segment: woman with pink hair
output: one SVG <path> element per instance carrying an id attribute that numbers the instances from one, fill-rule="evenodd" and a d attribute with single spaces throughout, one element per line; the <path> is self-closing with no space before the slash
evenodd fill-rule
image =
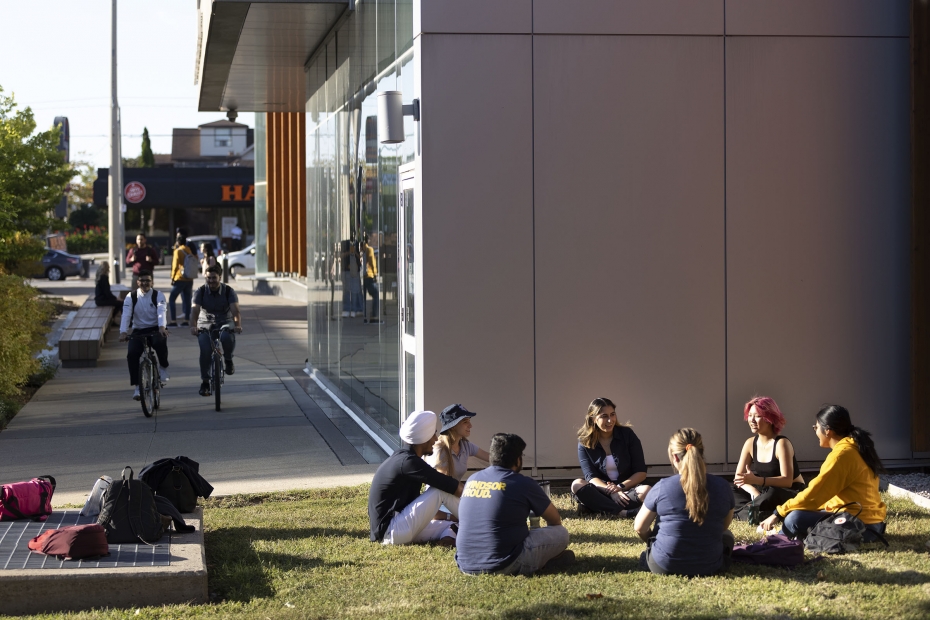
<path id="1" fill-rule="evenodd" d="M 798 492 L 806 487 L 804 480 L 799 470 L 793 446 L 787 438 L 779 434 L 785 425 L 785 419 L 776 402 L 770 397 L 756 396 L 744 405 L 744 416 L 754 436 L 747 439 L 743 446 L 734 479 L 734 497 L 737 507 L 735 517 L 739 520 L 749 520 L 749 505 L 756 506 L 756 515 L 768 515 L 779 505 L 794 497 Z"/>

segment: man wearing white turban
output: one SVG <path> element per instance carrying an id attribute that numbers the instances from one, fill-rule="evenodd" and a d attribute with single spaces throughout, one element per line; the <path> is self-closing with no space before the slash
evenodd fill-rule
<path id="1" fill-rule="evenodd" d="M 436 540 L 448 545 L 454 544 L 457 529 L 453 522 L 433 520 L 440 506 L 444 504 L 456 518 L 463 485 L 457 479 L 438 472 L 422 459 L 431 453 L 437 438 L 437 415 L 430 411 L 418 411 L 411 414 L 400 428 L 400 437 L 408 445 L 398 450 L 380 465 L 374 476 L 369 494 L 368 509 L 370 523 L 371 541 L 379 541 L 385 544 L 404 544 Z M 430 485 L 428 489 L 420 494 L 422 484 Z"/>

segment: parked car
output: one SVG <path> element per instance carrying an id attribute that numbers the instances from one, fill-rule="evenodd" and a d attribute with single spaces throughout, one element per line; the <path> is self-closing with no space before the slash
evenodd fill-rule
<path id="1" fill-rule="evenodd" d="M 254 242 L 242 250 L 227 254 L 227 258 L 231 273 L 235 274 L 237 270 L 246 269 L 255 270 L 255 259 L 256 247 Z"/>
<path id="2" fill-rule="evenodd" d="M 192 244 L 197 249 L 198 259 L 202 260 L 203 256 L 200 247 L 202 243 L 207 242 L 211 244 L 216 255 L 219 256 L 222 252 L 222 246 L 221 239 L 215 235 L 196 235 L 187 237 L 188 244 Z"/>
<path id="3" fill-rule="evenodd" d="M 82 270 L 81 257 L 58 250 L 49 249 L 41 260 L 43 272 L 32 276 L 37 278 L 46 277 L 52 281 L 59 281 L 71 276 L 79 276 Z"/>

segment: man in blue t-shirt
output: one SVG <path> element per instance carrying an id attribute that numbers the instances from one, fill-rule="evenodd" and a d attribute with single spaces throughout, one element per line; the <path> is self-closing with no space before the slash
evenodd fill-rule
<path id="1" fill-rule="evenodd" d="M 456 561 L 461 571 L 467 574 L 531 574 L 544 567 L 554 569 L 574 563 L 574 553 L 566 548 L 569 542 L 569 534 L 561 522 L 558 511 L 535 481 L 518 473 L 522 470 L 525 442 L 517 435 L 500 433 L 493 436 L 490 447 L 490 467 L 471 476 L 466 482 L 459 506 L 459 531 L 456 543 Z M 546 521 L 547 527 L 528 530 L 527 519 L 531 510 Z"/>
<path id="2" fill-rule="evenodd" d="M 235 334 L 242 334 L 242 323 L 238 297 L 235 291 L 219 281 L 223 270 L 219 265 L 211 265 L 205 272 L 206 283 L 193 293 L 190 334 L 198 337 L 200 350 L 200 371 L 202 382 L 199 392 L 201 396 L 211 396 L 210 383 L 213 348 L 211 330 L 225 327 L 230 328 L 221 331 L 219 336 L 222 346 L 225 364 L 225 374 L 233 375 L 235 371 L 233 356 L 236 344 Z"/>

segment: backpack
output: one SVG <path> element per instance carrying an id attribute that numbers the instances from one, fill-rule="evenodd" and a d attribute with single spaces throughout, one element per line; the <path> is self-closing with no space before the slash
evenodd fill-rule
<path id="1" fill-rule="evenodd" d="M 817 553 L 838 554 L 855 551 L 863 541 L 863 537 L 866 531 L 866 525 L 857 517 L 863 507 L 856 501 L 842 506 L 824 517 L 811 528 L 804 541 L 805 546 L 809 551 Z M 859 511 L 854 515 L 842 510 L 854 504 L 859 506 Z M 887 548 L 888 543 L 881 534 L 873 533 Z"/>
<path id="2" fill-rule="evenodd" d="M 128 329 L 132 329 L 132 325 L 134 317 L 134 312 L 136 304 L 138 300 L 137 289 L 136 291 L 132 291 L 130 295 L 131 299 L 131 310 L 129 322 Z M 152 305 L 157 308 L 157 303 L 158 291 L 153 288 L 152 291 L 152 297 L 151 295 Z"/>
<path id="3" fill-rule="evenodd" d="M 85 524 L 64 527 L 43 532 L 29 541 L 28 548 L 35 552 L 67 559 L 76 560 L 109 555 L 109 549 L 104 528 L 98 524 Z"/>
<path id="4" fill-rule="evenodd" d="M 185 256 L 183 261 L 181 277 L 192 280 L 198 277 L 200 270 L 200 263 L 196 256 L 189 252 L 184 252 Z"/>
<path id="5" fill-rule="evenodd" d="M 51 476 L 40 476 L 29 481 L 2 485 L 0 489 L 0 521 L 7 521 L 30 518 L 36 521 L 45 521 L 52 512 L 51 500 L 56 484 L 55 479 Z"/>
<path id="6" fill-rule="evenodd" d="M 106 491 L 113 482 L 112 478 L 108 476 L 101 476 L 95 483 L 80 513 L 81 516 L 94 517 L 99 515 L 103 506 L 103 502 Z"/>
<path id="7" fill-rule="evenodd" d="M 121 480 L 114 481 L 106 490 L 101 511 L 96 522 L 105 528 L 107 540 L 110 544 L 137 543 L 153 544 L 161 538 L 165 529 L 161 516 L 157 511 L 153 491 L 144 481 L 133 479 L 133 469 L 127 465 L 122 472 Z"/>
<path id="8" fill-rule="evenodd" d="M 787 567 L 801 565 L 804 561 L 804 544 L 799 540 L 792 540 L 782 534 L 778 534 L 767 537 L 761 541 L 752 544 L 735 546 L 731 553 L 731 561 L 752 564 Z"/>
<path id="9" fill-rule="evenodd" d="M 156 496 L 164 497 L 182 513 L 191 513 L 196 509 L 197 495 L 190 480 L 179 465 L 171 458 L 171 469 L 154 489 Z M 147 475 L 150 465 L 140 473 L 140 479 L 149 482 Z"/>

